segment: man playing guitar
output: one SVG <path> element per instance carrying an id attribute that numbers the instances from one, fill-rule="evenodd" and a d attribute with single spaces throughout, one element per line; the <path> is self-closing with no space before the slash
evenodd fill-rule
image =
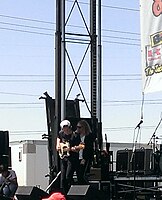
<path id="1" fill-rule="evenodd" d="M 59 153 L 61 160 L 60 158 L 61 164 L 60 162 L 61 172 L 61 187 L 63 190 L 63 192 L 67 193 L 70 188 L 71 185 L 73 180 L 73 176 L 74 172 L 78 166 L 79 154 L 79 150 L 84 148 L 84 146 L 81 142 L 79 135 L 72 131 L 70 122 L 67 120 L 63 120 L 60 124 L 61 130 L 59 133 L 57 138 L 56 149 Z"/>

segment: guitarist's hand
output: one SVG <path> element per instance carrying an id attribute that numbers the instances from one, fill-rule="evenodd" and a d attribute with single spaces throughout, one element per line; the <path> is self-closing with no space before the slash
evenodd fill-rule
<path id="1" fill-rule="evenodd" d="M 85 159 L 82 159 L 80 163 L 81 165 L 85 165 Z"/>
<path id="2" fill-rule="evenodd" d="M 60 146 L 56 146 L 56 150 L 58 151 L 62 148 Z"/>
<path id="3" fill-rule="evenodd" d="M 71 146 L 71 151 L 76 152 L 78 152 L 78 148 L 77 150 L 76 146 L 72 147 Z"/>

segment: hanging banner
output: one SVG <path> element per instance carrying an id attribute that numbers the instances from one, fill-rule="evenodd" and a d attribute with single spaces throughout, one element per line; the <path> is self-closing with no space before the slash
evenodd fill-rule
<path id="1" fill-rule="evenodd" d="M 140 11 L 141 33 L 141 51 L 142 57 L 141 55 L 142 65 L 142 71 L 143 91 L 145 93 L 161 91 L 162 89 L 162 1 L 160 0 L 140 0 Z"/>

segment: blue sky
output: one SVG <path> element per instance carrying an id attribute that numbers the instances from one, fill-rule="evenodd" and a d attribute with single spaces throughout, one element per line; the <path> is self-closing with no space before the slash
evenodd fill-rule
<path id="1" fill-rule="evenodd" d="M 1 61 L 0 74 L 0 113 L 0 130 L 8 130 L 10 134 L 10 140 L 35 139 L 41 139 L 41 135 L 47 132 L 45 107 L 43 100 L 38 99 L 46 91 L 54 98 L 54 71 L 55 61 L 54 57 L 55 49 L 54 39 L 55 29 L 55 1 L 48 0 L 44 1 L 40 0 L 30 1 L 7 0 L 1 2 L 0 11 L 0 57 Z M 141 69 L 140 40 L 140 22 L 139 1 L 134 0 L 130 1 L 120 0 L 102 0 L 102 102 L 102 112 L 103 134 L 107 133 L 109 142 L 133 142 L 134 129 L 141 119 L 142 90 Z M 145 99 L 143 113 L 143 119 L 144 123 L 142 124 L 139 137 L 141 142 L 148 142 L 154 131 L 161 117 L 161 92 L 144 95 Z M 88 102 L 89 100 L 89 92 L 87 88 L 89 87 L 89 58 L 86 58 L 85 63 L 81 69 L 79 78 Z M 76 9 L 70 19 L 67 29 L 68 32 L 73 32 L 84 33 L 83 23 Z M 85 48 L 84 46 L 80 46 L 69 44 L 67 46 L 73 62 L 74 66 L 78 66 Z M 86 0 L 80 0 L 79 2 L 87 22 L 89 15 L 89 5 Z M 67 68 L 68 80 L 66 84 L 67 93 L 73 78 L 70 67 L 67 62 Z M 69 98 L 74 99 L 76 94 L 80 92 L 76 84 Z M 69 0 L 66 3 L 66 14 L 68 13 L 73 1 Z M 83 104 L 81 104 L 82 115 L 86 117 L 88 113 Z M 160 136 L 161 126 L 157 131 L 157 136 Z"/>

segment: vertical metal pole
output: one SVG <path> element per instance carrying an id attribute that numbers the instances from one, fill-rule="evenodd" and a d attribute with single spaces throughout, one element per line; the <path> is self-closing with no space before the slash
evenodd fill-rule
<path id="1" fill-rule="evenodd" d="M 92 117 L 96 117 L 97 109 L 96 100 L 97 102 L 97 65 L 96 67 L 97 63 L 96 49 L 96 0 L 90 0 L 90 24 L 91 42 L 91 113 Z"/>
<path id="2" fill-rule="evenodd" d="M 60 0 L 56 0 L 56 25 L 55 42 L 55 115 L 54 124 L 53 143 L 56 142 L 57 133 L 59 132 L 59 124 L 61 120 L 61 94 L 60 90 L 61 86 L 61 2 Z M 56 151 L 54 147 L 53 150 L 54 151 Z M 53 146 L 55 147 L 55 143 Z M 58 162 L 58 166 L 59 168 L 59 164 Z"/>
<path id="3" fill-rule="evenodd" d="M 97 110 L 98 126 L 98 139 L 100 146 L 101 151 L 103 147 L 102 145 L 103 141 L 102 136 L 102 53 L 101 36 L 101 0 L 98 0 L 98 49 L 97 47 L 98 53 L 98 57 L 97 55 L 98 61 L 97 65 L 98 67 L 98 71 L 97 69 L 98 75 L 97 73 L 98 77 L 98 81 L 97 79 L 98 85 L 97 102 L 98 103 L 97 106 Z"/>
<path id="4" fill-rule="evenodd" d="M 52 170 L 53 166 L 53 159 L 54 161 L 53 156 L 53 152 L 52 147 L 53 149 L 51 134 L 51 130 L 50 126 L 51 122 L 50 116 L 51 118 L 50 113 L 50 107 L 49 98 L 45 98 L 46 112 L 47 123 L 48 135 L 48 148 L 49 164 L 50 174 L 49 181 L 50 184 L 53 179 L 53 174 Z"/>
<path id="5" fill-rule="evenodd" d="M 62 30 L 61 28 L 62 33 L 61 50 L 61 120 L 65 119 L 66 114 L 65 111 L 66 113 L 65 105 L 66 107 L 65 102 L 65 92 L 66 94 L 65 90 L 66 80 L 65 75 L 66 71 L 65 73 L 66 66 L 65 57 L 65 0 L 60 0 L 62 1 L 61 10 L 61 20 L 62 28 L 61 26 Z"/>
<path id="6" fill-rule="evenodd" d="M 98 0 L 98 94 L 97 98 L 98 96 L 97 104 L 98 102 L 97 109 L 97 113 L 98 121 L 101 122 L 102 120 L 102 115 L 101 117 L 102 109 L 101 105 L 102 101 L 102 52 L 101 37 L 101 0 Z"/>

